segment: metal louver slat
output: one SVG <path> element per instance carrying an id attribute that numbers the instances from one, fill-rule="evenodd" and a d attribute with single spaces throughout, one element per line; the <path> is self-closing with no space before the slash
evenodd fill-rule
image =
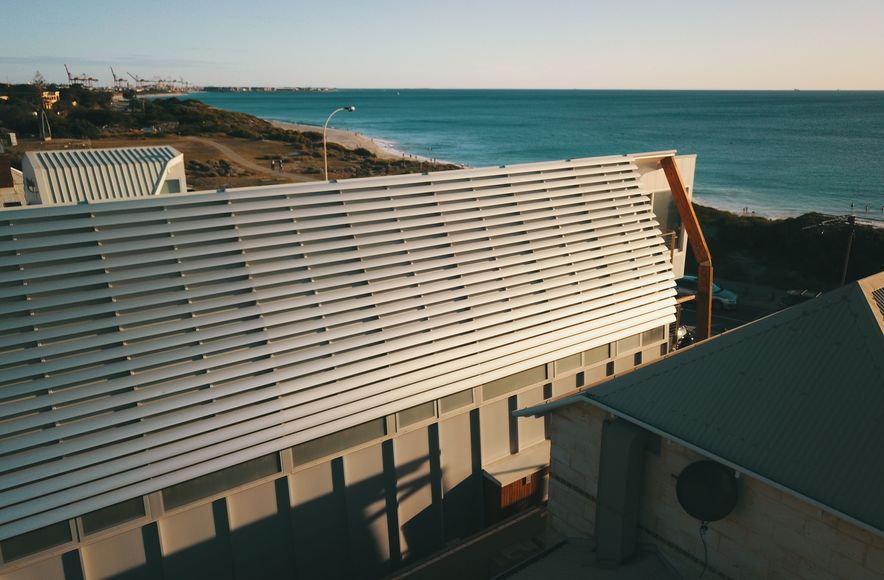
<path id="1" fill-rule="evenodd" d="M 673 321 L 674 295 L 671 263 L 637 168 L 630 157 L 607 157 L 429 174 L 130 199 L 108 203 L 6 211 L 0 220 L 0 264 L 14 267 L 3 272 L 0 339 L 0 539 L 185 480 L 651 328 Z M 128 198 L 130 185 L 161 170 L 162 152 L 153 152 L 148 172 L 136 177 L 131 161 L 94 159 L 85 175 L 108 197 L 107 183 L 126 183 L 118 194 Z"/>

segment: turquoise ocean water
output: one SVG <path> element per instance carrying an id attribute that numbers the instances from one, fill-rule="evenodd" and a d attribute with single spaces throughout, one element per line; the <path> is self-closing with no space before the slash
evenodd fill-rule
<path id="1" fill-rule="evenodd" d="M 816 211 L 832 214 L 854 213 L 861 219 L 884 222 L 884 92 L 796 92 L 511 90 L 340 90 L 324 93 L 199 93 L 192 96 L 218 108 L 249 113 L 266 119 L 320 125 L 330 111 L 339 106 L 356 105 L 356 113 L 337 113 L 330 126 L 355 131 L 392 143 L 397 150 L 474 167 L 668 149 L 698 154 L 695 195 L 698 202 L 740 213 L 745 206 L 760 215 L 784 216 Z"/>

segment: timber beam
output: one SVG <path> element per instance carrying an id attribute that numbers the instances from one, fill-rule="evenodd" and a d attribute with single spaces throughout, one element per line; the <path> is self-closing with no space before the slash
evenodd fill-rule
<path id="1" fill-rule="evenodd" d="M 689 245 L 698 264 L 696 307 L 696 330 L 698 339 L 703 340 L 711 336 L 711 322 L 713 270 L 711 256 L 695 212 L 689 198 L 674 157 L 670 156 L 659 160 L 671 190 L 673 199 L 688 238 Z"/>

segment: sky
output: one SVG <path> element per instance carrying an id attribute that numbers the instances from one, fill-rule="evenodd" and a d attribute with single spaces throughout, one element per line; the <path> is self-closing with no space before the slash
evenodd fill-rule
<path id="1" fill-rule="evenodd" d="M 4 24 L 0 40 L 0 82 L 29 82 L 38 70 L 48 81 L 63 82 L 65 62 L 73 73 L 98 77 L 102 84 L 111 84 L 110 68 L 145 78 L 183 78 L 196 85 L 311 86 L 346 88 L 548 88 L 571 89 L 799 89 L 884 90 L 884 0 L 755 0 L 727 1 L 471 0 L 337 0 L 330 2 L 295 0 L 154 0 L 147 2 L 92 0 L 43 0 L 33 6 L 19 0 L 0 0 Z"/>

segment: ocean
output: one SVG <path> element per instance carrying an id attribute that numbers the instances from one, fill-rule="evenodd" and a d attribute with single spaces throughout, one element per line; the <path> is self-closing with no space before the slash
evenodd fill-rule
<path id="1" fill-rule="evenodd" d="M 248 113 L 267 119 L 321 126 L 329 112 L 339 106 L 357 106 L 356 113 L 338 112 L 330 125 L 389 142 L 399 151 L 475 167 L 670 149 L 698 155 L 694 198 L 700 203 L 740 213 L 746 209 L 759 215 L 781 217 L 816 211 L 836 215 L 855 213 L 859 219 L 884 223 L 884 92 L 743 91 L 488 90 L 353 90 L 326 92 L 230 93 L 197 93 L 192 96 L 218 108 Z"/>

